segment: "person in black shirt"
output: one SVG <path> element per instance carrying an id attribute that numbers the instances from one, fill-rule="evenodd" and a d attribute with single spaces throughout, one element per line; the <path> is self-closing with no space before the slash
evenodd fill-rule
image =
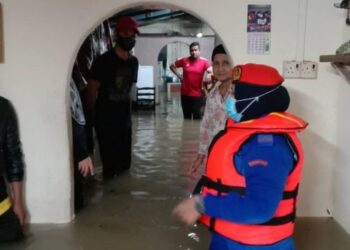
<path id="1" fill-rule="evenodd" d="M 19 138 L 19 132 L 17 118 L 15 110 L 10 101 L 0 96 L 0 113 L 1 117 L 0 122 L 0 242 L 11 241 L 21 239 L 24 235 L 21 227 L 26 223 L 27 218 L 27 214 L 24 202 L 23 191 L 24 163 L 21 142 Z"/>
<path id="2" fill-rule="evenodd" d="M 91 70 L 91 79 L 88 84 L 89 102 L 89 108 L 95 118 L 95 128 L 99 145 L 101 159 L 103 167 L 103 178 L 108 179 L 130 168 L 131 160 L 131 140 L 132 136 L 131 121 L 131 102 L 130 91 L 133 84 L 137 82 L 137 75 L 139 63 L 137 58 L 130 53 L 136 42 L 136 34 L 139 34 L 138 25 L 135 19 L 125 16 L 118 19 L 116 23 L 116 39 L 117 43 L 115 48 L 98 57 L 93 63 Z"/>

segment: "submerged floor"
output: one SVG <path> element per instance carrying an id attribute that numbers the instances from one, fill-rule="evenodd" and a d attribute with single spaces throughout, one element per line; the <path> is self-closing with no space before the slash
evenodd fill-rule
<path id="1" fill-rule="evenodd" d="M 0 249 L 13 250 L 95 250 L 132 249 L 155 250 L 159 249 L 174 250 L 180 249 L 189 250 L 207 249 L 210 241 L 210 234 L 201 226 L 186 227 L 177 222 L 171 215 L 171 211 L 177 202 L 189 195 L 195 183 L 196 176 L 188 176 L 187 171 L 191 164 L 197 151 L 199 122 L 183 121 L 178 97 L 158 107 L 155 114 L 148 112 L 140 112 L 134 116 L 133 125 L 133 161 L 130 171 L 108 182 L 96 182 L 92 189 L 91 199 L 87 207 L 80 212 L 72 223 L 61 225 L 31 225 L 28 231 L 28 238 L 18 243 L 0 245 Z M 332 218 L 298 218 L 295 237 L 298 250 L 350 250 L 350 237 Z"/>

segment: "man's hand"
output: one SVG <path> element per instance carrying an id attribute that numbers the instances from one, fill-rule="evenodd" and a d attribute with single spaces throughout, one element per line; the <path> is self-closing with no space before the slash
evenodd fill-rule
<path id="1" fill-rule="evenodd" d="M 203 161 L 205 157 L 204 155 L 198 154 L 198 155 L 193 164 L 191 167 L 190 171 L 191 175 L 192 173 L 196 173 L 203 162 Z"/>
<path id="2" fill-rule="evenodd" d="M 180 81 L 182 84 L 183 82 L 183 76 L 179 74 L 179 71 L 178 73 L 177 68 L 175 64 L 171 64 L 170 67 L 171 71 L 175 74 Z"/>
<path id="3" fill-rule="evenodd" d="M 201 214 L 196 210 L 196 204 L 200 202 L 200 198 L 197 196 L 193 196 L 193 197 L 186 199 L 180 203 L 173 209 L 172 214 L 178 218 L 179 220 L 188 225 L 192 225 L 197 221 Z"/>
<path id="4" fill-rule="evenodd" d="M 23 225 L 26 223 L 27 215 L 23 200 L 22 181 L 15 181 L 9 183 L 10 189 L 10 195 L 12 202 L 12 207 L 13 211 L 16 215 L 21 225 Z"/>
<path id="5" fill-rule="evenodd" d="M 22 226 L 27 223 L 27 213 L 25 208 L 22 202 L 13 202 L 13 208 L 12 206 L 13 211 L 16 215 L 19 221 Z"/>
<path id="6" fill-rule="evenodd" d="M 78 169 L 79 171 L 84 177 L 88 175 L 88 174 L 93 175 L 94 175 L 94 166 L 92 162 L 91 157 L 87 157 L 78 163 Z"/>

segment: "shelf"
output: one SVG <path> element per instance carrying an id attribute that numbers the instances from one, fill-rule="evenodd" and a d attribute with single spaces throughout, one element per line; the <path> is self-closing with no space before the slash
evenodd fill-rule
<path id="1" fill-rule="evenodd" d="M 335 63 L 346 64 L 350 64 L 350 54 L 343 54 L 341 55 L 321 55 L 320 58 L 320 62 L 328 62 Z"/>
<path id="2" fill-rule="evenodd" d="M 342 54 L 340 55 L 321 55 L 320 58 L 320 62 L 330 62 L 335 69 L 342 75 L 346 78 L 349 83 L 350 83 L 350 54 Z"/>

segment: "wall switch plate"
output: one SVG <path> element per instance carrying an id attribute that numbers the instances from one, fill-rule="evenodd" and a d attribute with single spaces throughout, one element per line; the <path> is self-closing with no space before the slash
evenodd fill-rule
<path id="1" fill-rule="evenodd" d="M 309 79 L 315 79 L 317 78 L 318 64 L 317 62 L 309 61 L 303 61 L 301 62 L 300 71 L 300 78 Z"/>
<path id="2" fill-rule="evenodd" d="M 292 60 L 293 61 L 283 61 L 283 74 L 284 78 L 299 78 L 300 76 L 300 63 L 301 62 Z"/>

